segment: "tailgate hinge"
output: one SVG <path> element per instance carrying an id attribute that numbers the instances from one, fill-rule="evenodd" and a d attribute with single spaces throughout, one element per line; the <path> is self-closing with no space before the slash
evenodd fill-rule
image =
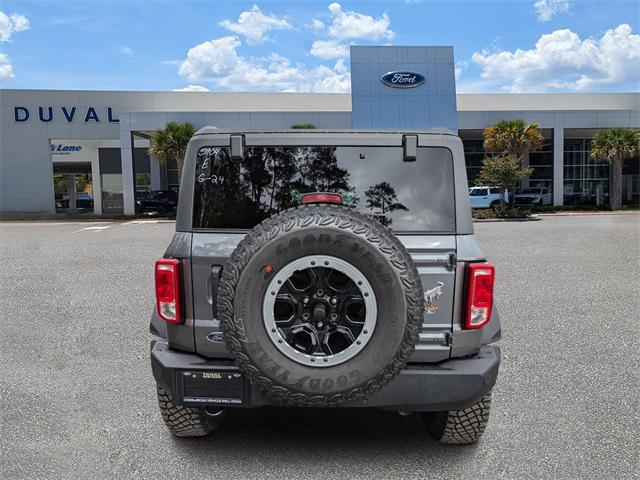
<path id="1" fill-rule="evenodd" d="M 457 264 L 457 258 L 456 253 L 452 252 L 448 254 L 448 261 L 446 267 L 446 268 L 450 270 L 454 270 Z"/>

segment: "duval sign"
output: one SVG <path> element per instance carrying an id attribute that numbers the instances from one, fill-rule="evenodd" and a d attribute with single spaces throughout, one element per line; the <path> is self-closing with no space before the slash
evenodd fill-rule
<path id="1" fill-rule="evenodd" d="M 64 121 L 68 123 L 76 122 L 91 123 L 118 123 L 119 119 L 114 117 L 113 111 L 112 107 L 97 108 L 92 106 L 80 108 L 76 106 L 62 106 L 58 107 L 48 106 L 41 106 L 30 108 L 23 106 L 14 106 L 14 119 L 16 123 L 22 123 L 26 122 L 31 118 L 36 119 L 44 123 L 48 123 L 52 122 L 56 119 Z"/>
<path id="2" fill-rule="evenodd" d="M 425 77 L 419 73 L 407 71 L 394 71 L 384 74 L 381 78 L 382 83 L 390 87 L 397 88 L 415 88 L 425 83 Z"/>

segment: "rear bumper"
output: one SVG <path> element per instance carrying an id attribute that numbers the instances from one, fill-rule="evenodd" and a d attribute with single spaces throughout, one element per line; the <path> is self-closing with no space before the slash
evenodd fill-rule
<path id="1" fill-rule="evenodd" d="M 455 410 L 465 408 L 475 403 L 493 387 L 496 381 L 500 362 L 500 350 L 498 346 L 483 346 L 475 356 L 445 361 L 435 364 L 411 364 L 387 385 L 364 401 L 345 405 L 345 407 L 372 407 L 403 411 L 434 411 Z M 191 396 L 185 396 L 185 388 L 183 378 L 192 374 L 212 373 L 216 376 L 238 377 L 241 372 L 233 362 L 211 359 L 170 349 L 165 341 L 159 340 L 151 343 L 151 365 L 156 382 L 171 393 L 176 404 L 200 406 L 213 403 L 242 408 L 246 408 L 275 405 L 262 391 L 245 378 L 240 381 L 241 385 L 234 384 L 229 394 L 225 395 L 224 388 L 216 390 L 216 399 L 195 399 Z"/>

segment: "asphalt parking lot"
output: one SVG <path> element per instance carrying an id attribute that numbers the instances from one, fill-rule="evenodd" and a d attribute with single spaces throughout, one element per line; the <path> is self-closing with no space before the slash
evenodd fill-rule
<path id="1" fill-rule="evenodd" d="M 4 271 L 0 278 L 1 317 L 0 350 L 0 478 L 245 478 L 348 478 L 352 479 L 447 478 L 638 478 L 640 410 L 640 215 L 601 215 L 591 216 L 546 217 L 536 222 L 475 224 L 478 240 L 498 270 L 497 303 L 503 322 L 503 358 L 488 429 L 479 444 L 471 447 L 443 447 L 429 439 L 418 416 L 403 417 L 384 411 L 264 409 L 231 413 L 213 437 L 185 441 L 170 437 L 158 413 L 148 357 L 148 319 L 152 306 L 152 264 L 163 252 L 175 226 L 169 223 L 0 223 L 0 257 Z"/>

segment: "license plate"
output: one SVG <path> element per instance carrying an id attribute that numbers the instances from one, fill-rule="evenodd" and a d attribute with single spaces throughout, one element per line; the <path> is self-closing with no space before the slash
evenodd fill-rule
<path id="1" fill-rule="evenodd" d="M 186 404 L 191 404 L 210 405 L 214 404 L 223 405 L 237 405 L 242 404 L 243 394 L 243 380 L 242 375 L 236 371 L 183 371 L 179 373 L 182 381 L 183 401 Z"/>

